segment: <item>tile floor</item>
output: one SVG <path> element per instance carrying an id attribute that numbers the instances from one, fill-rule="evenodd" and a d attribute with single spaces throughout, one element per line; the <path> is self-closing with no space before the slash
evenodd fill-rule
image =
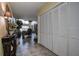
<path id="1" fill-rule="evenodd" d="M 56 56 L 56 54 L 55 54 L 46 48 L 39 44 L 35 44 L 33 39 L 34 39 L 35 34 L 32 34 L 32 38 L 30 39 L 31 38 L 24 39 L 23 40 L 21 35 L 21 38 L 19 40 L 20 44 L 18 45 L 16 55 L 19 56 Z"/>

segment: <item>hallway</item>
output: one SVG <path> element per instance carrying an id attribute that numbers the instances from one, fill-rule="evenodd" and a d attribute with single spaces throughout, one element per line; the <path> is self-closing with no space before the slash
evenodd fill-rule
<path id="1" fill-rule="evenodd" d="M 23 38 L 22 40 L 22 35 L 20 39 L 20 44 L 18 45 L 16 55 L 19 56 L 57 56 L 52 52 L 48 50 L 48 49 L 44 47 L 39 44 L 35 44 L 33 40 L 35 34 L 33 32 L 31 40 L 30 38 L 24 40 Z"/>
<path id="2" fill-rule="evenodd" d="M 1 14 L 0 19 L 0 56 L 57 56 L 55 55 L 62 56 L 79 56 L 79 2 L 50 2 L 19 2 L 5 2 L 0 3 L 1 8 L 0 10 Z M 33 42 L 35 41 L 39 42 L 37 43 Z M 36 32 L 36 36 L 35 34 Z M 17 39 L 18 38 L 20 39 Z"/>

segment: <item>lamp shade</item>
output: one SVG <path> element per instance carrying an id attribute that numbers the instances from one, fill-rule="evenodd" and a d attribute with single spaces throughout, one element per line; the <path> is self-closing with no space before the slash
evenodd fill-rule
<path id="1" fill-rule="evenodd" d="M 4 16 L 8 17 L 12 17 L 12 14 L 8 11 L 6 12 L 5 12 Z"/>

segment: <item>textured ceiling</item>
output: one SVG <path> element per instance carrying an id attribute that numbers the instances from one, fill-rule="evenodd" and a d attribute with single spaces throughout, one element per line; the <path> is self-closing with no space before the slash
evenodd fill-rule
<path id="1" fill-rule="evenodd" d="M 15 18 L 24 18 L 28 17 L 28 18 L 32 17 L 36 17 L 38 9 L 47 2 L 11 2 L 10 4 L 13 14 Z"/>

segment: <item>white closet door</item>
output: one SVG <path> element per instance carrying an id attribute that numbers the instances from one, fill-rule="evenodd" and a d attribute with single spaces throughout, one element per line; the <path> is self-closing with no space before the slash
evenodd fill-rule
<path id="1" fill-rule="evenodd" d="M 44 22 L 44 36 L 43 34 L 44 38 L 44 46 L 46 47 L 47 42 L 46 41 L 47 37 L 46 39 L 46 15 L 44 14 L 43 18 L 44 16 L 43 24 Z"/>
<path id="2" fill-rule="evenodd" d="M 52 32 L 52 27 L 51 29 L 52 25 L 52 24 L 51 20 L 52 22 L 51 15 L 51 11 L 49 11 L 49 43 L 48 41 L 49 51 L 50 49 L 52 52 L 53 47 L 53 37 L 51 36 L 53 36 L 51 32 Z"/>
<path id="3" fill-rule="evenodd" d="M 44 15 L 44 24 L 45 28 L 44 26 L 45 31 L 44 29 L 45 37 L 45 45 L 43 46 L 48 47 L 48 38 L 47 27 L 48 23 L 47 25 L 48 20 L 47 17 L 48 16 L 46 12 Z"/>
<path id="4" fill-rule="evenodd" d="M 40 16 L 38 16 L 38 42 L 39 44 L 41 40 L 40 37 Z"/>
<path id="5" fill-rule="evenodd" d="M 47 13 L 47 43 L 48 43 L 47 47 L 50 51 L 51 50 L 52 42 L 51 43 L 50 32 L 50 26 L 51 22 L 50 24 L 51 17 L 50 12 L 49 10 Z"/>
<path id="6" fill-rule="evenodd" d="M 68 7 L 69 5 L 69 12 L 68 10 L 69 14 L 69 33 L 70 37 L 69 42 L 69 55 L 76 55 L 77 56 L 78 55 L 79 57 L 79 2 L 75 2 L 73 3 L 69 3 Z"/>
<path id="7" fill-rule="evenodd" d="M 44 15 L 42 15 L 41 18 L 42 18 L 41 21 L 41 32 L 42 40 L 42 44 L 43 46 L 45 41 L 44 40 L 44 35 L 45 37 L 44 32 Z"/>
<path id="8" fill-rule="evenodd" d="M 42 42 L 41 33 L 41 15 L 40 18 L 40 44 L 42 43 L 41 40 Z"/>
<path id="9" fill-rule="evenodd" d="M 58 43 L 55 44 L 58 44 L 59 48 L 58 46 L 58 55 L 65 55 L 66 57 L 68 49 L 67 44 L 69 42 L 67 42 L 69 38 L 68 37 L 68 18 L 67 20 L 68 16 L 67 18 L 68 13 L 67 15 L 68 12 L 67 7 L 67 3 L 65 3 L 61 5 L 58 7 L 58 11 L 59 19 L 58 17 L 59 21 L 59 34 Z"/>
<path id="10" fill-rule="evenodd" d="M 43 18 L 43 36 L 44 44 L 43 44 L 46 48 L 46 43 L 47 45 L 46 40 L 47 39 L 46 36 L 45 30 L 46 24 L 45 26 L 46 21 L 45 20 L 46 18 L 44 17 L 46 17 L 44 13 Z"/>
<path id="11" fill-rule="evenodd" d="M 52 23 L 51 30 L 52 30 L 51 33 L 53 35 L 52 39 L 53 37 L 53 49 L 52 49 L 54 53 L 58 54 L 58 48 L 59 48 L 58 44 L 59 46 L 58 41 L 59 43 L 58 38 L 58 9 L 56 8 L 54 9 L 52 9 L 51 14 L 51 23 L 52 21 L 51 25 Z"/>
<path id="12" fill-rule="evenodd" d="M 45 30 L 45 39 L 46 37 L 45 42 L 45 47 L 48 48 L 48 38 L 49 40 L 48 35 L 48 13 L 43 14 L 45 15 L 45 19 L 44 17 L 45 21 L 45 27 L 46 25 Z"/>
<path id="13" fill-rule="evenodd" d="M 51 33 L 51 24 L 52 26 L 51 21 L 51 14 L 49 10 L 48 12 L 42 15 L 42 19 L 43 19 L 42 21 L 43 25 L 42 23 L 43 30 L 42 28 L 44 35 L 43 33 L 43 38 L 42 41 L 43 39 L 42 44 L 43 45 L 50 50 L 52 50 L 52 40 L 51 36 L 52 38 Z"/>
<path id="14" fill-rule="evenodd" d="M 66 26 L 67 28 L 66 22 L 67 16 L 66 18 L 67 14 L 67 9 L 66 4 L 63 4 L 58 7 L 52 10 L 52 20 L 53 24 L 52 22 L 53 28 L 52 26 L 53 30 L 53 50 L 56 54 L 61 55 L 67 55 L 67 31 Z"/>
<path id="15" fill-rule="evenodd" d="M 43 39 L 42 28 L 43 28 L 42 25 L 42 21 L 43 17 L 41 15 L 40 18 L 40 43 L 42 44 L 43 43 Z"/>
<path id="16" fill-rule="evenodd" d="M 43 46 L 45 41 L 44 40 L 44 15 L 42 15 L 42 44 Z"/>

